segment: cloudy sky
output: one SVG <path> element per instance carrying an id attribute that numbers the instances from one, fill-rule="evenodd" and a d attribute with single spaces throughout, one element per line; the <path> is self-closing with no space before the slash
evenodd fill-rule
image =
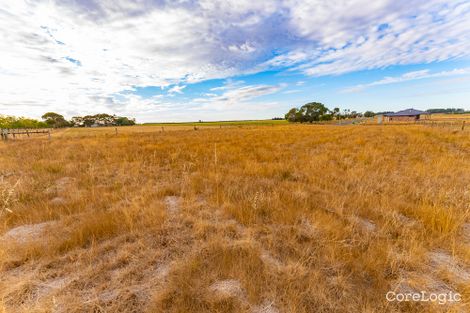
<path id="1" fill-rule="evenodd" d="M 48 111 L 58 112 L 68 117 L 100 112 L 136 117 L 139 122 L 164 121 L 255 119 L 281 116 L 291 107 L 318 100 L 329 106 L 361 111 L 397 110 L 412 107 L 422 109 L 441 107 L 458 107 L 470 109 L 470 1 L 412 0 L 293 0 L 279 1 L 227 0 L 177 1 L 151 0 L 133 1 L 114 0 L 26 1 L 4 1 L 0 10 L 0 114 L 38 117 Z"/>

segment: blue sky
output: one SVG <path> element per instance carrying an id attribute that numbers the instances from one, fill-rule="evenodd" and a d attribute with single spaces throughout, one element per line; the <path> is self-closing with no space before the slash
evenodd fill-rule
<path id="1" fill-rule="evenodd" d="M 10 1 L 0 11 L 1 54 L 0 73 L 0 114 L 7 114 L 37 117 L 48 111 L 59 112 L 67 117 L 104 112 L 135 117 L 139 122 L 256 119 L 282 116 L 289 108 L 313 101 L 323 102 L 330 108 L 337 107 L 359 111 L 399 110 L 412 107 L 420 109 L 444 107 L 470 108 L 470 1 L 337 0 L 235 1 L 202 0 L 198 1 L 96 1 Z"/>

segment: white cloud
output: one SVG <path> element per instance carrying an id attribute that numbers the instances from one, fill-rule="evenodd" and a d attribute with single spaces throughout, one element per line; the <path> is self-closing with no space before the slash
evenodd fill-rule
<path id="1" fill-rule="evenodd" d="M 217 112 L 225 111 L 242 112 L 260 112 L 278 104 L 277 102 L 265 102 L 255 101 L 256 98 L 276 93 L 285 87 L 285 84 L 273 85 L 253 85 L 241 86 L 236 81 L 234 85 L 226 85 L 227 87 L 221 95 L 211 95 L 204 98 L 198 98 L 193 100 L 194 105 L 193 110 L 197 110 Z"/>
<path id="2" fill-rule="evenodd" d="M 432 78 L 446 77 L 460 75 L 470 75 L 470 68 L 463 68 L 447 71 L 443 71 L 431 74 L 429 70 L 422 70 L 410 72 L 404 74 L 400 76 L 394 77 L 386 77 L 380 80 L 365 84 L 362 84 L 350 87 L 343 90 L 346 93 L 362 91 L 363 90 L 374 86 L 385 85 L 404 82 L 408 81 Z"/>
<path id="3" fill-rule="evenodd" d="M 232 52 L 243 53 L 250 53 L 255 51 L 256 49 L 254 46 L 247 42 L 244 43 L 240 45 L 231 45 L 227 48 Z"/>
<path id="4" fill-rule="evenodd" d="M 187 84 L 209 79 L 223 78 L 275 68 L 300 71 L 308 75 L 318 76 L 413 63 L 425 63 L 470 56 L 470 6 L 468 1 L 381 0 L 377 1 L 355 0 L 322 1 L 318 0 L 258 1 L 247 0 L 155 1 L 146 0 L 140 1 L 109 0 L 69 1 L 38 0 L 34 1 L 6 1 L 0 11 L 0 52 L 2 59 L 0 66 L 0 108 L 2 113 L 39 116 L 45 111 L 92 113 L 103 111 L 147 116 L 154 111 L 154 115 L 172 105 L 159 98 L 148 99 L 135 96 L 127 96 L 121 99 L 117 96 L 147 86 L 171 87 L 168 95 L 180 94 Z M 226 100 L 214 96 L 212 101 L 228 103 L 237 98 L 246 102 L 250 95 L 269 90 L 263 88 L 251 90 L 248 86 L 237 88 L 238 95 L 230 94 L 230 88 L 222 86 Z"/>
<path id="5" fill-rule="evenodd" d="M 183 93 L 183 89 L 186 88 L 186 85 L 180 85 L 182 86 L 175 85 L 175 86 L 169 89 L 168 92 L 169 94 L 173 94 L 176 93 L 181 94 Z"/>
<path id="6" fill-rule="evenodd" d="M 316 43 L 309 49 L 301 47 L 282 56 L 284 64 L 297 65 L 296 68 L 311 76 L 334 75 L 360 70 L 382 68 L 392 65 L 426 63 L 468 56 L 470 52 L 470 7 L 468 1 L 387 1 L 345 0 L 343 1 L 310 1 L 306 4 L 299 1 L 293 1 L 292 14 L 291 24 L 299 33 Z"/>
<path id="7" fill-rule="evenodd" d="M 282 93 L 284 94 L 292 94 L 301 92 L 303 90 L 295 89 L 290 89 L 292 90 L 287 90 Z"/>

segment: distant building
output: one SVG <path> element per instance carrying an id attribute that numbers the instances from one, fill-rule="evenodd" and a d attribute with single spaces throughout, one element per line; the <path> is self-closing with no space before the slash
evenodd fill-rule
<path id="1" fill-rule="evenodd" d="M 431 115 L 430 113 L 423 111 L 412 109 L 408 109 L 400 111 L 393 113 L 387 113 L 383 114 L 384 120 L 387 121 L 415 121 L 423 119 L 429 119 Z"/>

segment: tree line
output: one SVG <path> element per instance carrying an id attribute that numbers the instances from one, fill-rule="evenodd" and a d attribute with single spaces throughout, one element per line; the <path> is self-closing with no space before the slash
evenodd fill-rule
<path id="1" fill-rule="evenodd" d="M 438 108 L 434 109 L 430 109 L 426 110 L 426 112 L 431 113 L 436 113 L 455 114 L 465 114 L 470 113 L 470 111 L 466 111 L 465 109 L 461 108 L 446 108 L 448 109 L 441 108 Z"/>
<path id="2" fill-rule="evenodd" d="M 45 128 L 49 127 L 53 128 L 72 127 L 89 127 L 112 126 L 126 126 L 135 125 L 135 119 L 126 117 L 106 114 L 101 114 L 81 116 L 74 116 L 71 120 L 67 120 L 60 114 L 53 112 L 47 112 L 40 118 L 43 120 L 39 120 L 23 117 L 6 116 L 0 115 L 0 128 L 7 128 L 11 129 L 16 128 Z"/>
<path id="3" fill-rule="evenodd" d="M 22 117 L 6 116 L 0 115 L 0 128 L 6 129 L 21 128 L 45 128 L 49 126 L 43 121 L 39 121 L 34 119 Z"/>
<path id="4" fill-rule="evenodd" d="M 309 123 L 323 121 L 337 120 L 353 118 L 364 117 L 372 117 L 376 114 L 371 111 L 367 111 L 363 113 L 347 110 L 349 109 L 341 110 L 336 107 L 332 110 L 328 108 L 323 104 L 318 102 L 312 102 L 305 104 L 299 108 L 294 107 L 288 111 L 285 115 L 285 119 L 291 122 Z"/>

